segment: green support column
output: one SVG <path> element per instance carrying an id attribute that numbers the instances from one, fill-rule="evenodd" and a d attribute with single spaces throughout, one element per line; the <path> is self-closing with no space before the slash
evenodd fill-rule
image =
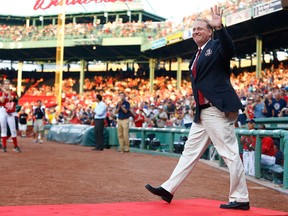
<path id="1" fill-rule="evenodd" d="M 84 78 L 85 62 L 86 61 L 82 60 L 80 62 L 80 73 L 79 88 L 79 94 L 82 94 L 83 92 Z"/>
<path id="2" fill-rule="evenodd" d="M 140 12 L 138 17 L 139 23 L 141 23 L 143 18 L 142 12 Z"/>
<path id="3" fill-rule="evenodd" d="M 22 75 L 23 63 L 21 60 L 18 64 L 18 71 L 17 86 L 17 96 L 20 97 L 21 97 L 21 89 L 22 79 Z"/>
<path id="4" fill-rule="evenodd" d="M 288 135 L 285 135 L 283 139 L 284 141 L 284 153 L 283 151 L 284 157 L 284 164 L 283 169 L 284 167 L 283 182 L 283 188 L 288 189 Z"/>
<path id="5" fill-rule="evenodd" d="M 179 90 L 181 88 L 182 74 L 181 68 L 182 58 L 178 57 L 177 60 L 178 65 L 177 72 L 177 76 L 176 89 Z"/>
<path id="6" fill-rule="evenodd" d="M 143 129 L 141 132 L 141 138 L 142 136 L 141 143 L 141 149 L 147 149 L 147 147 L 145 143 L 146 133 Z"/>
<path id="7" fill-rule="evenodd" d="M 166 135 L 169 137 L 167 137 L 169 146 L 169 152 L 173 153 L 174 147 L 174 136 L 175 136 L 173 131 L 172 131 Z"/>
<path id="8" fill-rule="evenodd" d="M 155 66 L 156 60 L 154 59 L 149 59 L 149 66 L 150 70 L 149 79 L 150 88 L 149 91 L 152 92 L 154 91 L 154 86 L 155 70 Z"/>
<path id="9" fill-rule="evenodd" d="M 29 28 L 30 26 L 30 18 L 26 18 L 26 28 Z"/>
<path id="10" fill-rule="evenodd" d="M 236 134 L 236 136 L 239 148 L 239 154 L 243 154 L 243 146 L 241 144 L 241 136 L 238 134 Z"/>
<path id="11" fill-rule="evenodd" d="M 260 179 L 261 177 L 261 156 L 262 144 L 262 140 L 260 136 L 257 136 L 256 139 L 255 156 L 255 178 Z"/>
<path id="12" fill-rule="evenodd" d="M 96 26 L 97 24 L 97 16 L 95 14 L 93 17 L 93 26 Z"/>
<path id="13" fill-rule="evenodd" d="M 262 65 L 262 39 L 259 37 L 257 37 L 256 40 L 256 56 L 257 60 L 256 65 L 256 76 L 257 78 L 261 77 Z"/>

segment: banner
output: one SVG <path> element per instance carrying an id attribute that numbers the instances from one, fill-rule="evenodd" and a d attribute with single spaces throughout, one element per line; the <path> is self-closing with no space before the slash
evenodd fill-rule
<path id="1" fill-rule="evenodd" d="M 81 45 L 79 46 L 86 45 L 101 45 L 102 43 L 102 37 L 101 39 L 99 38 L 95 39 L 74 39 L 73 42 L 75 46 Z"/>
<path id="2" fill-rule="evenodd" d="M 281 0 L 275 0 L 262 4 L 257 5 L 253 7 L 253 16 L 254 18 L 266 15 L 283 9 L 282 8 Z"/>
<path id="3" fill-rule="evenodd" d="M 106 3 L 111 2 L 109 3 L 122 2 L 122 3 L 129 2 L 133 2 L 133 0 L 64 0 L 66 5 L 78 5 L 76 4 L 83 5 L 88 4 L 92 2 L 95 3 Z M 63 4 L 63 0 L 36 0 L 34 7 L 34 10 L 42 9 L 43 10 L 49 9 L 51 6 L 55 6 L 55 7 L 64 5 Z"/>
<path id="4" fill-rule="evenodd" d="M 167 38 L 162 38 L 158 40 L 152 42 L 151 48 L 152 50 L 155 49 L 165 46 L 167 42 L 166 39 Z"/>
<path id="5" fill-rule="evenodd" d="M 48 133 L 47 139 L 53 141 L 64 143 L 73 144 L 77 144 L 81 143 L 84 134 L 89 128 L 93 128 L 94 127 L 89 125 L 73 124 L 64 124 L 60 125 L 53 125 L 50 129 Z"/>

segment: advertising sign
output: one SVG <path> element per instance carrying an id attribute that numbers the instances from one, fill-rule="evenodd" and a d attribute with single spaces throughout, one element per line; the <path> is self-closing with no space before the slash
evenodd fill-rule
<path id="1" fill-rule="evenodd" d="M 282 7 L 281 0 L 275 0 L 262 4 L 257 5 L 253 7 L 253 16 L 254 18 L 262 16 L 278 11 L 282 9 Z"/>
<path id="2" fill-rule="evenodd" d="M 170 35 L 169 34 L 166 38 L 167 42 L 167 44 L 171 44 L 176 43 L 183 40 L 183 32 L 181 31 L 182 32 L 178 32 L 174 34 Z"/>
<path id="3" fill-rule="evenodd" d="M 151 48 L 152 50 L 155 49 L 165 46 L 167 42 L 166 43 L 166 38 L 162 38 L 158 40 L 152 42 Z"/>

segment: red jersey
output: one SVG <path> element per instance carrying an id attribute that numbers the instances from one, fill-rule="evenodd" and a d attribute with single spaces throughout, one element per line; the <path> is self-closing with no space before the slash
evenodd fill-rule
<path id="1" fill-rule="evenodd" d="M 268 155 L 271 156 L 275 156 L 274 142 L 272 138 L 270 137 L 263 137 L 262 140 L 262 154 Z"/>
<path id="2" fill-rule="evenodd" d="M 134 118 L 134 122 L 136 127 L 142 127 L 142 126 L 145 121 L 145 116 L 141 114 L 136 114 Z"/>
<path id="3" fill-rule="evenodd" d="M 251 150 L 251 148 L 255 149 L 256 143 L 256 137 L 254 136 L 242 136 L 241 139 L 241 141 L 243 145 L 243 150 Z"/>
<path id="4" fill-rule="evenodd" d="M 249 120 L 254 118 L 254 113 L 253 106 L 252 105 L 248 105 L 246 106 L 247 112 L 248 117 L 247 115 L 247 117 Z"/>
<path id="5" fill-rule="evenodd" d="M 9 93 L 6 93 L 2 91 L 1 93 L 0 91 L 0 99 L 3 95 L 4 93 L 4 102 L 0 102 L 0 106 L 6 107 L 5 108 L 8 113 L 10 113 L 15 112 L 16 110 L 16 103 L 12 101 L 9 101 L 8 94 Z M 11 92 L 11 96 L 13 100 L 14 99 L 16 98 L 16 94 L 13 92 Z"/>

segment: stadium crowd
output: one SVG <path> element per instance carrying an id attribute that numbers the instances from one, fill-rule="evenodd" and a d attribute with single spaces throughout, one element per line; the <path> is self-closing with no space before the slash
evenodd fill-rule
<path id="1" fill-rule="evenodd" d="M 168 20 L 161 22 L 154 22 L 150 21 L 140 22 L 135 21 L 123 23 L 121 19 L 103 24 L 98 22 L 80 23 L 67 23 L 65 26 L 65 39 L 93 39 L 98 40 L 104 37 L 131 37 L 140 36 L 149 40 L 155 40 L 166 36 L 175 32 L 191 28 L 192 24 L 196 17 L 201 16 L 206 17 L 209 13 L 210 9 L 209 9 L 184 17 L 182 21 L 178 23 Z M 26 41 L 55 40 L 57 37 L 57 30 L 58 26 L 52 24 L 40 26 L 31 25 L 27 26 L 27 25 L 20 26 L 0 24 L 0 38 L 4 41 L 16 41 L 14 42 Z M 218 3 L 226 15 L 233 13 L 235 13 L 255 5 L 267 2 L 269 0 L 256 0 L 258 1 L 251 0 L 247 1 L 241 0 L 223 0 Z"/>
<path id="2" fill-rule="evenodd" d="M 28 100 L 24 101 L 26 97 L 33 97 L 41 99 L 47 110 L 47 124 L 66 123 L 81 123 L 90 124 L 91 120 L 93 116 L 92 111 L 96 105 L 95 100 L 96 93 L 103 95 L 103 101 L 108 105 L 107 126 L 117 126 L 117 118 L 113 111 L 116 106 L 119 92 L 125 92 L 131 105 L 131 126 L 146 127 L 183 127 L 192 123 L 194 111 L 194 100 L 190 82 L 187 78 L 183 78 L 180 89 L 176 89 L 176 79 L 169 76 L 156 76 L 154 82 L 154 91 L 150 92 L 149 79 L 142 77 L 129 77 L 123 78 L 119 72 L 118 75 L 110 76 L 96 76 L 84 79 L 84 93 L 78 94 L 75 87 L 78 81 L 72 78 L 68 78 L 63 81 L 63 87 L 62 104 L 61 108 L 57 106 L 55 95 L 57 95 L 54 86 L 47 83 L 41 78 L 26 89 L 23 98 L 22 106 L 26 111 L 28 115 L 32 112 L 33 103 Z M 242 115 L 245 118 L 239 120 L 240 126 L 244 126 L 247 121 L 255 118 L 287 116 L 288 86 L 288 78 L 287 67 L 281 62 L 278 68 L 273 67 L 264 69 L 261 77 L 257 78 L 255 72 L 244 72 L 232 76 L 231 81 L 241 100 L 245 108 Z M 157 125 L 157 117 L 162 108 L 167 114 L 167 118 L 161 125 Z M 59 115 L 64 116 L 59 123 L 57 120 Z M 23 84 L 32 81 L 24 80 Z M 135 120 L 141 117 L 141 122 Z M 11 89 L 16 89 L 14 85 Z M 17 83 L 15 78 L 14 83 Z"/>

